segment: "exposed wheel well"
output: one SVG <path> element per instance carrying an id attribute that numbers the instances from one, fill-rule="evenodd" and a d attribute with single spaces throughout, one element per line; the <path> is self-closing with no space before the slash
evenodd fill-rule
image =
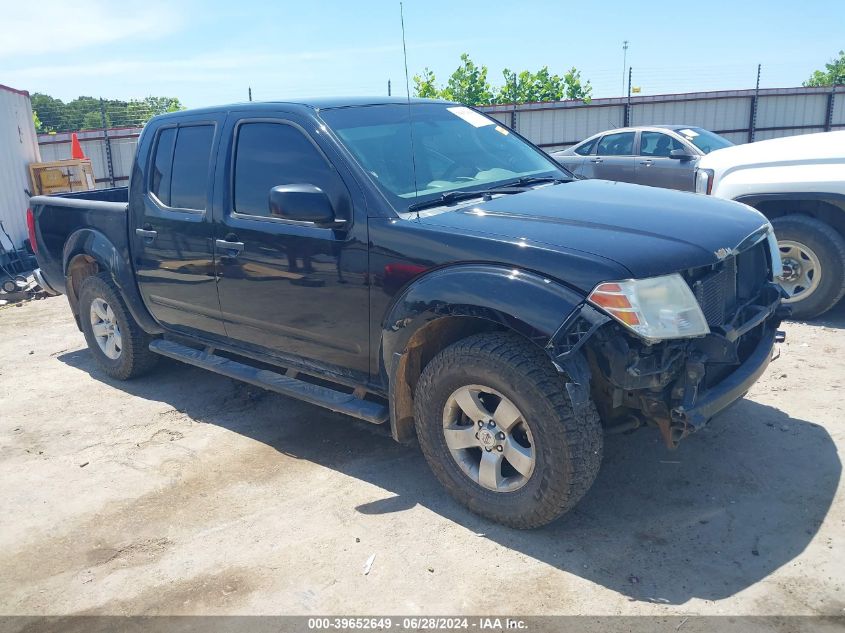
<path id="1" fill-rule="evenodd" d="M 502 325 L 483 318 L 458 316 L 440 318 L 430 322 L 415 332 L 409 341 L 391 380 L 392 434 L 397 441 L 407 441 L 414 437 L 413 411 L 414 407 L 414 395 L 421 373 L 438 352 L 461 339 L 483 332 L 502 331 L 506 329 Z M 526 344 L 530 342 L 526 337 Z"/>
<path id="2" fill-rule="evenodd" d="M 68 299 L 74 316 L 78 318 L 78 301 L 79 291 L 84 280 L 89 277 L 100 273 L 100 266 L 94 258 L 86 254 L 78 254 L 69 260 L 66 270 L 66 286 Z"/>
<path id="3" fill-rule="evenodd" d="M 815 199 L 792 199 L 765 200 L 759 201 L 750 205 L 765 215 L 769 220 L 788 215 L 803 214 L 822 221 L 836 229 L 845 238 L 845 209 L 831 202 Z"/>

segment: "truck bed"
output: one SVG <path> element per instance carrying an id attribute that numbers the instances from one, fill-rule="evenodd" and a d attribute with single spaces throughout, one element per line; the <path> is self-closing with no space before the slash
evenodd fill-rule
<path id="1" fill-rule="evenodd" d="M 65 283 L 63 265 L 65 258 L 64 250 L 67 244 L 72 245 L 71 235 L 78 233 L 81 240 L 92 240 L 96 232 L 103 234 L 128 257 L 127 209 L 129 192 L 127 187 L 33 197 L 29 200 L 35 222 L 35 234 L 42 275 L 54 290 L 65 293 Z M 86 228 L 91 230 L 83 233 Z"/>

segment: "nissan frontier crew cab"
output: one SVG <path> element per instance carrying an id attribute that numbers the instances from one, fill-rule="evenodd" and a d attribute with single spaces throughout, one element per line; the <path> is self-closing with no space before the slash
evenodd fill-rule
<path id="1" fill-rule="evenodd" d="M 768 366 L 782 317 L 777 248 L 770 224 L 761 214 L 739 203 L 661 189 L 597 180 L 578 180 L 513 131 L 473 109 L 444 101 L 376 99 L 254 103 L 171 113 L 151 119 L 140 136 L 129 188 L 32 198 L 28 221 L 44 284 L 64 295 L 97 363 L 108 376 L 127 380 L 151 369 L 159 356 L 166 356 L 376 424 L 386 424 L 397 441 L 417 440 L 434 474 L 455 498 L 482 516 L 520 529 L 544 525 L 573 507 L 592 485 L 601 463 L 604 434 L 653 425 L 671 448 L 744 394 Z"/>

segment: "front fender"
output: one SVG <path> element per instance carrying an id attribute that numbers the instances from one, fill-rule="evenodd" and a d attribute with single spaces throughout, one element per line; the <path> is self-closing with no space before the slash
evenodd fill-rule
<path id="1" fill-rule="evenodd" d="M 68 276 L 68 266 L 76 255 L 88 255 L 96 261 L 101 271 L 110 273 L 122 296 L 131 314 L 142 329 L 151 334 L 159 333 L 163 331 L 148 312 L 141 299 L 133 269 L 131 267 L 128 249 L 116 246 L 104 233 L 92 228 L 82 228 L 71 234 L 66 241 L 63 250 L 63 270 L 69 295 L 74 292 Z M 72 307 L 78 298 L 72 296 Z"/>
<path id="2" fill-rule="evenodd" d="M 466 264 L 435 270 L 415 280 L 394 302 L 387 312 L 382 323 L 382 367 L 390 376 L 394 355 L 403 353 L 412 335 L 428 323 L 439 318 L 460 316 L 480 318 L 499 324 L 524 336 L 542 348 L 546 348 L 561 325 L 586 299 L 581 293 L 550 279 L 534 273 L 495 265 L 477 264 Z"/>

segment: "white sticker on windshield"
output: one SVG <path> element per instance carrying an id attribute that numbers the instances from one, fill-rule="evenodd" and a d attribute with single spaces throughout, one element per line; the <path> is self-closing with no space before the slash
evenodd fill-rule
<path id="1" fill-rule="evenodd" d="M 481 127 L 495 124 L 495 122 L 485 117 L 479 113 L 465 106 L 448 107 L 447 110 L 475 127 Z"/>
<path id="2" fill-rule="evenodd" d="M 682 129 L 681 131 L 680 129 L 680 134 L 690 138 L 694 138 L 694 137 L 698 136 L 698 133 L 690 129 Z"/>

